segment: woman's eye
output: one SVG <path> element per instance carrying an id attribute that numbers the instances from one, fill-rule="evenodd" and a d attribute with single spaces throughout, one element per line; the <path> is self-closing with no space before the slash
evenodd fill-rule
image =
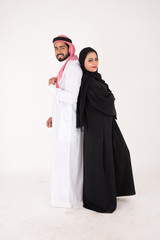
<path id="1" fill-rule="evenodd" d="M 92 62 L 92 60 L 88 60 L 88 62 Z"/>
<path id="2" fill-rule="evenodd" d="M 98 61 L 100 59 L 96 58 L 95 61 Z"/>

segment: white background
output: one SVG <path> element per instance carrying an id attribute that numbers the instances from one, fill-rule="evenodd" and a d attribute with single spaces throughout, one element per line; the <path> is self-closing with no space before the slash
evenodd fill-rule
<path id="1" fill-rule="evenodd" d="M 13 0 L 0 0 L 0 24 L 1 28 L 0 47 L 0 116 L 0 172 L 49 172 L 50 166 L 51 130 L 45 127 L 45 123 L 50 115 L 51 107 L 51 98 L 48 88 L 48 79 L 56 74 L 58 70 L 58 64 L 54 54 L 52 39 L 59 34 L 64 34 L 70 37 L 75 45 L 77 56 L 83 47 L 91 46 L 99 52 L 99 71 L 112 90 L 116 98 L 116 105 L 118 116 L 118 122 L 131 152 L 133 168 L 135 172 L 148 170 L 158 171 L 160 150 L 159 142 L 160 122 L 159 90 L 160 70 L 160 2 L 155 0 L 117 0 L 109 1 L 105 0 L 95 1 L 76 1 L 70 0 L 64 1 Z"/>
<path id="2" fill-rule="evenodd" d="M 86 240 L 91 239 L 106 240 L 140 240 L 160 239 L 159 224 L 160 209 L 159 205 L 160 199 L 159 187 L 160 155 L 160 73 L 160 0 L 154 0 L 83 0 L 79 1 L 73 0 L 48 0 L 44 1 L 38 0 L 0 0 L 0 147 L 0 166 L 1 208 L 3 223 L 1 231 L 4 240 L 21 239 L 33 240 L 38 239 Z M 99 71 L 116 97 L 116 106 L 118 117 L 118 123 L 130 150 L 137 194 L 130 198 L 118 199 L 118 210 L 112 215 L 97 214 L 81 208 L 65 211 L 49 207 L 49 180 L 51 164 L 51 129 L 46 128 L 46 122 L 51 112 L 51 97 L 48 87 L 48 79 L 56 74 L 59 66 L 54 54 L 52 39 L 59 34 L 64 34 L 71 38 L 76 48 L 77 56 L 83 47 L 89 46 L 95 48 L 99 55 Z M 73 228 L 70 223 L 74 221 Z"/>
<path id="3" fill-rule="evenodd" d="M 75 45 L 77 56 L 83 47 L 90 46 L 98 51 L 100 60 L 99 71 L 112 90 L 116 98 L 116 105 L 118 116 L 118 122 L 131 152 L 133 168 L 135 172 L 150 170 L 158 171 L 160 150 L 159 144 L 160 116 L 159 96 L 160 66 L 160 1 L 135 1 L 119 0 L 109 1 L 104 0 L 96 1 L 40 1 L 36 0 L 28 1 L 17 0 L 13 1 L 1 1 L 0 26 L 1 24 L 0 65 L 1 72 L 0 79 L 0 133 L 0 172 L 36 172 L 50 171 L 51 130 L 45 127 L 45 123 L 50 115 L 51 107 L 51 98 L 48 88 L 48 79 L 57 73 L 58 64 L 54 54 L 52 39 L 59 34 L 64 34 L 70 37 Z"/>

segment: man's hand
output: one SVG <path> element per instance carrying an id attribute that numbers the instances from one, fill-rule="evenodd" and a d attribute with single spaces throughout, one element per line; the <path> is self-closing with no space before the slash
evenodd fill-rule
<path id="1" fill-rule="evenodd" d="M 55 77 L 51 78 L 49 80 L 49 86 L 51 84 L 55 85 L 55 84 L 57 80 L 57 78 Z"/>
<path id="2" fill-rule="evenodd" d="M 53 127 L 52 126 L 52 117 L 50 117 L 46 122 L 46 126 L 49 128 Z"/>

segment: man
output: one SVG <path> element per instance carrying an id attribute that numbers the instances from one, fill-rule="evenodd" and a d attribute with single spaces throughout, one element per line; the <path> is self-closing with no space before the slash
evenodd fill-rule
<path id="1" fill-rule="evenodd" d="M 46 121 L 47 127 L 52 127 L 53 133 L 53 155 L 52 168 L 51 191 L 51 205 L 57 207 L 64 207 L 69 208 L 75 206 L 78 202 L 82 200 L 82 187 L 83 181 L 81 141 L 81 130 L 76 128 L 76 104 L 80 86 L 81 82 L 82 73 L 77 56 L 75 54 L 75 48 L 70 39 L 63 35 L 61 35 L 53 39 L 54 48 L 56 57 L 61 64 L 62 65 L 57 77 L 49 79 L 49 87 L 51 91 L 53 98 L 52 116 Z"/>

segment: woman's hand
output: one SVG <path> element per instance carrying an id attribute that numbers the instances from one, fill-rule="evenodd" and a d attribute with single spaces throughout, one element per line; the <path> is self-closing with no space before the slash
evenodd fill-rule
<path id="1" fill-rule="evenodd" d="M 57 78 L 55 77 L 51 78 L 49 80 L 49 86 L 51 84 L 55 85 L 55 84 L 57 80 Z"/>

